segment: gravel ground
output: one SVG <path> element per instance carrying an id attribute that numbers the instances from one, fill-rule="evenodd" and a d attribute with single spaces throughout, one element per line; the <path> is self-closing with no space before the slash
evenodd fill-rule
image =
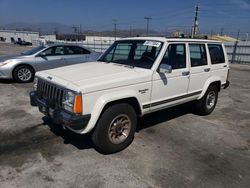
<path id="1" fill-rule="evenodd" d="M 28 94 L 33 84 L 18 84 L 9 80 L 0 80 L 0 184 L 0 188 L 23 187 L 120 187 L 221 187 L 249 187 L 250 183 L 250 75 L 250 65 L 232 65 L 230 72 L 230 78 L 231 84 L 229 88 L 220 92 L 217 106 L 214 112 L 208 116 L 198 116 L 191 113 L 192 105 L 184 105 L 148 115 L 141 119 L 138 131 L 132 144 L 125 150 L 119 153 L 111 155 L 102 155 L 94 149 L 89 137 L 84 135 L 77 135 L 71 132 L 63 130 L 47 121 L 37 109 L 30 106 Z M 18 53 L 28 48 L 0 44 L 0 54 L 9 54 Z"/>

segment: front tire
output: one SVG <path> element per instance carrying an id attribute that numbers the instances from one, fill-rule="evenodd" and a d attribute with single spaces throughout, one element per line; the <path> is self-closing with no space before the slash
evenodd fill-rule
<path id="1" fill-rule="evenodd" d="M 218 97 L 218 89 L 216 85 L 210 85 L 205 94 L 200 100 L 196 102 L 195 106 L 195 110 L 197 114 L 202 115 L 209 115 L 214 109 L 217 103 Z"/>
<path id="2" fill-rule="evenodd" d="M 17 67 L 16 67 L 13 72 L 13 76 L 16 81 L 20 83 L 26 83 L 31 82 L 33 81 L 35 72 L 34 71 L 32 67 L 25 65 L 21 65 Z"/>
<path id="3" fill-rule="evenodd" d="M 137 123 L 137 117 L 135 111 L 131 105 L 123 103 L 125 104 L 117 104 L 107 108 L 101 116 L 92 135 L 92 140 L 94 144 L 97 148 L 97 150 L 105 154 L 109 154 L 118 152 L 126 148 L 132 141 L 134 137 L 135 132 Z"/>

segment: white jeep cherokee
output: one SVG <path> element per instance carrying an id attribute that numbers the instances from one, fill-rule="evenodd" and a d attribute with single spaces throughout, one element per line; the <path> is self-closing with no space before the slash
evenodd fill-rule
<path id="1" fill-rule="evenodd" d="M 195 105 L 196 111 L 203 115 L 210 114 L 214 109 L 216 105 L 219 91 L 229 85 L 228 77 L 229 71 L 229 65 L 224 45 L 217 41 L 192 39 L 173 39 L 153 37 L 145 37 L 141 38 L 127 38 L 116 41 L 99 59 L 98 61 L 70 66 L 39 72 L 36 75 L 34 86 L 34 91 L 30 92 L 31 106 L 38 106 L 40 111 L 53 119 L 55 124 L 60 124 L 65 128 L 80 134 L 91 133 L 93 142 L 99 150 L 105 153 L 112 153 L 117 152 L 127 147 L 133 139 L 137 124 L 137 117 L 159 110 L 191 101 L 195 101 Z"/>

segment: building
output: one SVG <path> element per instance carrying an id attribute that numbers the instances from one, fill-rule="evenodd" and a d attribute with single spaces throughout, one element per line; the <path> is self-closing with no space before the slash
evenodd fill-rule
<path id="1" fill-rule="evenodd" d="M 39 37 L 39 33 L 38 32 L 26 31 L 7 30 L 0 30 L 0 37 L 1 41 L 7 42 L 8 43 L 12 43 L 16 41 L 20 40 L 33 43 L 37 43 L 35 42 L 38 41 Z"/>

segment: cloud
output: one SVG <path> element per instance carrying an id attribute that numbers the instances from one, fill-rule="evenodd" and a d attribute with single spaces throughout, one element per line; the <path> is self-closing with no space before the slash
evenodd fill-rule
<path id="1" fill-rule="evenodd" d="M 240 7 L 240 8 L 250 10 L 250 0 L 234 0 L 232 1 Z"/>

